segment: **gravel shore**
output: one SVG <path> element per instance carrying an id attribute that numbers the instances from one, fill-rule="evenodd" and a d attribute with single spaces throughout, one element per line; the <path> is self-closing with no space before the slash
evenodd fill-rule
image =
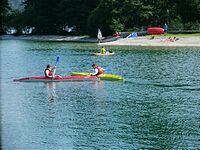
<path id="1" fill-rule="evenodd" d="M 97 39 L 95 38 L 91 38 L 88 36 L 67 36 L 51 35 L 22 35 L 18 36 L 8 35 L 2 35 L 1 34 L 0 39 L 5 40 L 27 40 L 44 41 L 53 41 L 57 42 L 55 41 L 72 42 L 88 42 L 93 43 L 97 42 Z"/>
<path id="2" fill-rule="evenodd" d="M 171 47 L 200 47 L 200 36 L 188 36 L 178 37 L 178 40 L 171 42 L 166 38 L 169 38 L 164 36 L 162 37 L 155 37 L 154 39 L 150 39 L 150 37 L 141 36 L 134 39 L 124 38 L 122 39 L 118 39 L 117 41 L 102 43 L 98 44 L 101 45 L 122 46 L 146 46 Z M 97 39 L 95 38 L 91 38 L 87 36 L 65 36 L 45 35 L 23 35 L 19 36 L 7 35 L 1 35 L 0 38 L 3 40 L 10 40 L 14 39 L 15 40 L 29 40 L 48 41 L 54 41 L 73 42 L 80 42 L 97 43 Z"/>

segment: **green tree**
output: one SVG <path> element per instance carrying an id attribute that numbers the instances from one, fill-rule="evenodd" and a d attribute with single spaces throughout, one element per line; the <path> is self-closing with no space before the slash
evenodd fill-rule
<path id="1" fill-rule="evenodd" d="M 1 19 L 2 23 L 0 28 L 0 32 L 2 35 L 4 31 L 3 30 L 3 25 L 4 27 L 7 23 L 7 18 L 6 18 L 8 15 L 8 13 L 11 9 L 9 5 L 8 0 L 2 0 L 0 1 L 0 5 Z"/>
<path id="2" fill-rule="evenodd" d="M 36 32 L 40 34 L 58 34 L 63 32 L 63 29 L 66 25 L 71 26 L 76 26 L 77 28 L 78 33 L 85 33 L 86 31 L 86 24 L 88 16 L 95 7 L 96 7 L 98 0 L 56 0 L 58 1 L 52 0 L 42 0 L 44 1 L 36 0 L 26 0 L 24 4 L 25 4 L 25 10 L 23 14 L 26 19 L 26 24 L 28 24 L 35 27 L 36 28 Z"/>
<path id="3" fill-rule="evenodd" d="M 177 0 L 177 10 L 178 14 L 181 18 L 183 22 L 183 23 L 192 22 L 196 22 L 194 21 L 199 20 L 200 22 L 200 0 Z"/>
<path id="4" fill-rule="evenodd" d="M 7 27 L 13 27 L 17 30 L 17 34 L 21 34 L 21 31 L 23 27 L 23 23 L 24 19 L 23 14 L 22 15 L 21 11 L 17 10 L 12 10 L 8 16 L 7 17 Z"/>
<path id="5" fill-rule="evenodd" d="M 98 0 L 62 0 L 59 5 L 58 9 L 57 9 L 59 13 L 59 21 L 62 26 L 68 25 L 69 26 L 76 26 L 77 32 L 80 34 L 85 34 L 86 32 L 86 27 L 87 19 L 92 10 L 97 6 L 98 2 Z M 61 10 L 63 11 L 60 11 Z"/>
<path id="6" fill-rule="evenodd" d="M 123 19 L 124 19 L 122 15 L 121 17 L 121 8 L 120 3 L 124 1 L 123 0 L 119 1 L 121 0 L 115 1 L 117 0 L 105 0 L 100 2 L 96 9 L 94 9 L 89 17 L 88 16 L 87 30 L 89 34 L 94 36 L 97 34 L 97 30 L 99 27 L 102 31 L 104 35 L 108 35 L 112 33 L 116 30 L 120 30 L 120 31 L 124 29 Z"/>
<path id="7" fill-rule="evenodd" d="M 98 27 L 100 28 L 104 36 L 110 35 L 117 31 L 131 31 L 140 30 L 142 26 L 146 27 L 150 25 L 157 26 L 164 25 L 164 23 L 173 24 L 173 28 L 176 28 L 176 26 L 191 26 L 196 27 L 200 21 L 200 0 L 131 0 L 55 0 L 25 0 L 24 5 L 24 12 L 19 12 L 13 11 L 11 15 L 7 15 L 9 9 L 8 0 L 2 0 L 0 5 L 1 9 L 1 17 L 5 19 L 4 24 L 11 25 L 17 28 L 21 28 L 25 26 L 30 26 L 35 27 L 37 34 L 59 34 L 64 33 L 63 28 L 66 26 L 76 26 L 77 34 L 84 34 L 88 33 L 89 35 L 96 36 Z M 2 32 L 2 26 L 1 29 Z"/>
<path id="8" fill-rule="evenodd" d="M 141 28 L 139 27 L 144 26 L 150 24 L 150 21 L 153 15 L 153 8 L 149 3 L 145 3 L 145 1 L 139 0 L 125 0 L 123 4 L 123 13 L 121 14 L 125 14 L 126 18 L 126 28 Z"/>
<path id="9" fill-rule="evenodd" d="M 105 35 L 110 34 L 116 31 L 125 31 L 126 29 L 133 28 L 138 28 L 146 23 L 152 15 L 153 14 L 151 5 L 144 5 L 144 3 L 140 0 L 103 0 L 105 1 L 101 1 L 97 8 L 95 9 L 89 17 L 88 22 L 88 32 L 93 35 L 94 35 L 94 31 L 97 31 L 97 28 L 101 28 L 105 33 Z"/>
<path id="10" fill-rule="evenodd" d="M 27 25 L 34 26 L 37 34 L 58 34 L 60 30 L 59 24 L 57 23 L 58 17 L 57 13 L 58 13 L 56 8 L 57 8 L 61 0 L 56 0 L 58 1 L 52 0 L 42 0 L 44 1 L 36 0 L 28 0 L 24 2 L 25 6 L 25 10 L 23 14 L 25 18 L 26 22 L 23 22 Z"/>

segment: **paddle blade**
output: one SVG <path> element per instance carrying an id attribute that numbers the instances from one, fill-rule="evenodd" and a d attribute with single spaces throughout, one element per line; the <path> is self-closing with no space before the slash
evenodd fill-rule
<path id="1" fill-rule="evenodd" d="M 111 68 L 105 68 L 104 71 L 111 71 Z"/>
<path id="2" fill-rule="evenodd" d="M 56 60 L 56 65 L 58 63 L 60 58 L 59 59 L 59 55 Z"/>

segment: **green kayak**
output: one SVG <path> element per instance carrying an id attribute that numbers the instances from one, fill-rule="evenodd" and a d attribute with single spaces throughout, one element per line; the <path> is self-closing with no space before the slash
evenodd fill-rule
<path id="1" fill-rule="evenodd" d="M 125 79 L 120 76 L 112 74 L 104 74 L 100 75 L 97 77 L 103 80 L 123 80 Z M 80 76 L 81 75 L 82 76 L 86 76 L 91 74 L 92 73 L 84 72 L 72 72 L 71 75 L 74 76 Z"/>

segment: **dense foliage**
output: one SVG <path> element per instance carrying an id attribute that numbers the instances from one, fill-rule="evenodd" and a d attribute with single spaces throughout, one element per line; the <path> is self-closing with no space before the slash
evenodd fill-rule
<path id="1" fill-rule="evenodd" d="M 1 19 L 1 23 L 2 23 L 0 27 L 0 32 L 2 35 L 3 31 L 3 26 L 7 25 L 6 24 L 6 19 L 8 15 L 8 12 L 11 8 L 9 6 L 8 0 L 2 0 L 0 1 L 0 5 Z"/>
<path id="2" fill-rule="evenodd" d="M 163 26 L 166 22 L 170 28 L 175 30 L 182 29 L 193 28 L 199 30 L 200 18 L 200 0 L 25 0 L 24 5 L 24 10 L 11 13 L 12 14 L 8 16 L 4 15 L 8 8 L 7 0 L 2 0 L 5 4 L 0 6 L 2 11 L 1 16 L 7 17 L 6 26 L 10 26 L 14 27 L 19 30 L 26 26 L 35 27 L 35 34 L 63 34 L 67 32 L 63 30 L 67 27 L 66 26 L 70 27 L 74 26 L 76 30 L 75 34 L 83 34 L 96 35 L 97 29 L 100 28 L 104 35 L 109 35 L 117 31 L 139 31 L 143 29 L 145 30 L 148 26 Z"/>

